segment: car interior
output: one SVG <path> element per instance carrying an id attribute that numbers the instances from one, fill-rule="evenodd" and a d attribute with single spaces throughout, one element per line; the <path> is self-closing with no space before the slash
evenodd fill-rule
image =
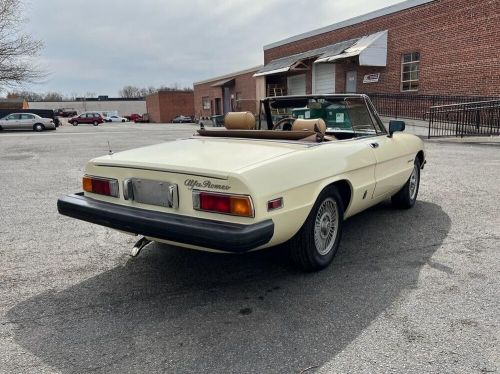
<path id="1" fill-rule="evenodd" d="M 324 142 L 379 135 L 386 132 L 385 128 L 378 117 L 372 113 L 364 97 L 318 97 L 285 97 L 264 99 L 261 103 L 265 113 L 260 115 L 258 122 L 252 112 L 228 112 L 224 118 L 225 129 L 207 129 L 203 126 L 197 131 L 200 136 L 243 138 L 283 140 L 307 142 Z"/>

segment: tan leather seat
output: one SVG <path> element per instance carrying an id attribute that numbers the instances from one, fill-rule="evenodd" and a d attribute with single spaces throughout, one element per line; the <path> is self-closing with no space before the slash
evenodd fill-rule
<path id="1" fill-rule="evenodd" d="M 319 119 L 297 119 L 293 122 L 292 127 L 292 131 L 302 131 L 306 130 L 311 131 L 315 131 L 315 127 L 318 126 L 317 127 L 322 134 L 326 134 L 326 125 L 325 121 L 321 118 L 317 118 Z"/>
<path id="2" fill-rule="evenodd" d="M 225 127 L 229 130 L 250 130 L 255 128 L 255 122 L 256 124 L 255 116 L 251 112 L 246 111 L 246 112 L 227 112 L 224 118 L 224 123 Z"/>

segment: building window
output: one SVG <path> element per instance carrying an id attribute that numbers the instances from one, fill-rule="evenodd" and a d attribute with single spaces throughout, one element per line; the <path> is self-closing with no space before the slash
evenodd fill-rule
<path id="1" fill-rule="evenodd" d="M 211 107 L 210 102 L 210 97 L 202 97 L 202 104 L 203 110 L 210 110 Z"/>
<path id="2" fill-rule="evenodd" d="M 415 52 L 402 55 L 401 79 L 401 91 L 418 91 L 419 83 L 419 78 L 420 52 Z"/>
<path id="3" fill-rule="evenodd" d="M 241 110 L 242 106 L 241 104 L 242 104 L 241 100 L 242 96 L 241 97 L 241 92 L 236 92 L 235 97 L 235 109 L 237 110 Z"/>

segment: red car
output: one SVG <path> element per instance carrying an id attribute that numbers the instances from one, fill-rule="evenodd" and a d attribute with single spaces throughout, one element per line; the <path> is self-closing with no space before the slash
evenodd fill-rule
<path id="1" fill-rule="evenodd" d="M 86 112 L 88 113 L 83 113 L 78 116 L 71 118 L 68 122 L 72 124 L 73 126 L 77 126 L 79 124 L 94 124 L 92 125 L 97 126 L 100 124 L 104 122 L 104 120 L 102 116 L 98 113 L 92 112 Z"/>
<path id="2" fill-rule="evenodd" d="M 130 115 L 124 116 L 124 117 L 128 119 L 130 121 L 134 121 L 134 122 L 142 119 L 142 116 L 138 114 L 135 113 Z"/>

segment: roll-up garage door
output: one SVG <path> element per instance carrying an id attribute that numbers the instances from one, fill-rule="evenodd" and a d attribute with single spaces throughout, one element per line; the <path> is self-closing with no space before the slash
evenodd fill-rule
<path id="1" fill-rule="evenodd" d="M 306 93 L 306 74 L 303 74 L 299 75 L 289 76 L 287 79 L 287 91 L 288 95 L 305 95 Z"/>
<path id="2" fill-rule="evenodd" d="M 313 93 L 318 94 L 331 94 L 335 93 L 335 64 L 329 63 L 318 63 L 313 65 Z"/>

